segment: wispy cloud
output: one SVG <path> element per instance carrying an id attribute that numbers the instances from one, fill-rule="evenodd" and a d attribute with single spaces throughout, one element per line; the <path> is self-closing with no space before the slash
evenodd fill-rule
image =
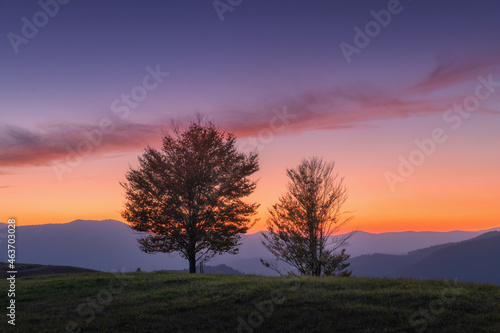
<path id="1" fill-rule="evenodd" d="M 484 70 L 500 65 L 500 53 L 482 56 L 478 56 L 464 59 L 463 58 L 439 57 L 437 66 L 428 76 L 414 86 L 415 90 L 423 92 L 429 92 L 445 88 L 473 80 Z"/>
<path id="2" fill-rule="evenodd" d="M 77 150 L 80 144 L 84 143 L 92 148 L 80 155 L 102 154 L 110 152 L 126 152 L 141 149 L 150 142 L 157 142 L 161 132 L 161 125 L 149 125 L 128 123 L 116 124 L 114 131 L 103 133 L 102 142 L 93 145 L 99 139 L 95 134 L 98 126 L 67 124 L 60 124 L 42 128 L 35 132 L 13 126 L 4 126 L 0 140 L 0 166 L 9 167 L 13 166 L 46 165 L 55 160 L 63 159 L 73 151 Z"/>
<path id="3" fill-rule="evenodd" d="M 371 127 L 370 121 L 390 119 L 398 119 L 430 115 L 442 112 L 449 107 L 452 101 L 448 99 L 434 100 L 428 100 L 414 96 L 387 92 L 372 86 L 355 86 L 340 89 L 320 91 L 311 91 L 273 102 L 274 106 L 285 105 L 289 115 L 287 126 L 283 132 L 300 132 L 312 130 L 327 130 Z M 253 135 L 263 128 L 268 127 L 271 120 L 279 110 L 274 110 L 271 105 L 258 110 L 232 110 L 225 112 L 221 119 L 226 119 L 225 126 L 240 135 Z"/>
<path id="4" fill-rule="evenodd" d="M 263 102 L 256 108 L 237 107 L 212 115 L 224 128 L 240 137 L 255 135 L 261 130 L 268 127 L 276 112 L 286 119 L 286 125 L 281 133 L 300 132 L 314 130 L 327 130 L 371 127 L 371 121 L 390 119 L 397 119 L 439 114 L 449 108 L 457 99 L 441 99 L 429 100 L 427 92 L 459 84 L 468 80 L 476 80 L 477 72 L 498 64 L 498 59 L 469 60 L 460 61 L 443 61 L 423 80 L 408 90 L 403 87 L 389 91 L 370 85 L 347 86 L 334 89 L 309 91 L 267 102 Z M 55 125 L 40 127 L 36 132 L 13 126 L 4 126 L 0 132 L 0 166 L 7 167 L 38 165 L 48 165 L 55 161 L 64 159 L 84 141 L 89 141 L 89 135 L 99 127 L 88 125 L 66 124 L 53 124 Z M 153 124 L 121 123 L 114 124 L 113 130 L 103 134 L 102 142 L 92 146 L 92 149 L 81 155 L 97 155 L 123 153 L 141 150 L 148 144 L 154 145 L 160 142 L 161 132 L 171 126 L 171 119 L 166 119 Z M 482 112 L 499 113 L 498 110 L 480 108 Z M 286 114 L 279 108 L 286 105 Z"/>
<path id="5" fill-rule="evenodd" d="M 321 129 L 337 129 L 370 127 L 369 121 L 416 117 L 441 113 L 465 96 L 460 96 L 435 99 L 429 99 L 429 92 L 458 85 L 470 81 L 476 81 L 479 75 L 491 73 L 492 69 L 500 65 L 500 54 L 491 54 L 486 56 L 481 56 L 465 59 L 440 57 L 434 70 L 425 78 L 409 88 L 399 87 L 391 91 L 383 90 L 372 85 L 359 85 L 321 91 L 311 91 L 274 102 L 274 105 L 286 105 L 289 113 L 295 116 L 283 132 L 297 132 Z M 226 112 L 229 127 L 243 135 L 252 135 L 268 125 L 273 116 L 272 107 L 268 106 L 262 110 L 254 111 L 234 109 Z M 480 111 L 495 114 L 500 113 L 500 111 L 491 109 L 481 106 Z"/>

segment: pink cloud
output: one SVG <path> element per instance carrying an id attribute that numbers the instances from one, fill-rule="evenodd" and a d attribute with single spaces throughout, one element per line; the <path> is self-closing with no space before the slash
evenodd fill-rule
<path id="1" fill-rule="evenodd" d="M 36 132 L 23 129 L 18 127 L 6 126 L 0 139 L 0 166 L 8 167 L 17 166 L 30 166 L 47 165 L 56 160 L 62 160 L 72 152 L 77 151 L 81 156 L 100 154 L 111 152 L 125 152 L 142 149 L 148 144 L 159 141 L 161 133 L 161 126 L 155 125 L 148 125 L 124 123 L 115 125 L 115 129 L 103 133 L 99 126 L 64 124 L 54 125 L 43 128 Z"/>
<path id="2" fill-rule="evenodd" d="M 428 76 L 413 87 L 415 90 L 423 92 L 429 92 L 452 86 L 475 79 L 481 74 L 481 71 L 500 65 L 500 54 L 493 54 L 486 56 L 481 56 L 464 59 L 450 58 L 440 57 L 438 60 L 438 65 Z"/>
<path id="3" fill-rule="evenodd" d="M 495 65 L 498 61 L 481 62 L 469 60 L 461 62 L 443 62 L 424 80 L 417 84 L 409 91 L 401 87 L 400 91 L 385 91 L 377 87 L 365 85 L 352 86 L 320 91 L 310 91 L 265 103 L 254 109 L 241 107 L 216 113 L 212 116 L 216 122 L 220 123 L 222 128 L 241 137 L 256 135 L 263 129 L 280 129 L 279 133 L 300 132 L 314 130 L 328 130 L 369 127 L 371 121 L 425 116 L 444 112 L 460 99 L 451 99 L 429 100 L 426 91 L 446 87 L 476 78 L 476 71 Z M 160 143 L 162 131 L 170 128 L 172 120 L 161 120 L 154 124 L 114 123 L 114 129 L 102 134 L 102 142 L 95 133 L 100 126 L 64 124 L 41 127 L 38 131 L 31 131 L 17 127 L 5 126 L 0 141 L 0 166 L 7 167 L 35 165 L 49 165 L 54 161 L 65 159 L 71 151 L 81 150 L 85 145 L 91 148 L 79 155 L 96 155 L 110 153 L 122 153 L 141 150 L 149 144 L 155 145 Z M 496 110 L 481 108 L 483 112 L 500 113 Z M 180 120 L 185 123 L 187 118 Z"/>
<path id="4" fill-rule="evenodd" d="M 392 95 L 375 88 L 364 86 L 338 90 L 309 92 L 275 102 L 274 105 L 281 105 L 286 107 L 286 112 L 282 107 L 278 108 L 266 107 L 256 111 L 234 110 L 224 112 L 220 117 L 225 127 L 230 129 L 240 136 L 254 135 L 263 129 L 276 127 L 283 123 L 287 125 L 279 132 L 298 132 L 322 129 L 328 130 L 352 128 L 361 128 L 370 126 L 369 121 L 414 117 L 434 114 L 442 112 L 452 103 L 448 100 L 430 101 L 409 98 L 405 99 Z M 289 117 L 280 117 L 279 114 L 287 114 Z M 288 118 L 284 123 L 281 118 Z"/>

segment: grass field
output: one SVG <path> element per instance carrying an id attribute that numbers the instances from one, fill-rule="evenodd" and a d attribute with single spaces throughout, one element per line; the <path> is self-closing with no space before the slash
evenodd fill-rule
<path id="1" fill-rule="evenodd" d="M 3 314 L 2 331 L 35 332 L 320 332 L 500 332 L 500 286 L 434 281 L 422 281 L 398 279 L 321 278 L 208 275 L 157 272 L 153 273 L 92 273 L 27 277 L 16 280 L 16 329 L 7 324 L 8 317 Z M 8 300 L 6 291 L 1 298 L 5 313 Z M 8 290 L 7 280 L 1 280 L 1 290 Z"/>

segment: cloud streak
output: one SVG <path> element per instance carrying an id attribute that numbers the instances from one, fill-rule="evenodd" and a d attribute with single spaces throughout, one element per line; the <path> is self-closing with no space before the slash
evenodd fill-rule
<path id="1" fill-rule="evenodd" d="M 424 79 L 416 84 L 413 88 L 417 91 L 426 93 L 449 87 L 475 79 L 482 71 L 500 65 L 500 54 L 497 53 L 486 56 L 481 56 L 464 59 L 439 57 L 438 60 L 438 64 L 434 70 Z"/>
<path id="2" fill-rule="evenodd" d="M 453 105 L 460 98 L 432 100 L 427 99 L 427 92 L 453 86 L 476 78 L 478 71 L 498 64 L 498 60 L 484 61 L 467 60 L 460 62 L 452 61 L 442 62 L 422 81 L 413 86 L 409 91 L 403 89 L 391 91 L 383 90 L 372 85 L 364 85 L 348 86 L 334 89 L 310 91 L 261 104 L 256 110 L 242 107 L 230 109 L 214 114 L 215 119 L 227 130 L 241 137 L 256 135 L 264 128 L 269 128 L 271 120 L 276 117 L 281 119 L 286 125 L 280 133 L 291 133 L 315 130 L 333 130 L 372 127 L 371 121 L 397 119 L 424 116 L 442 113 Z M 114 129 L 103 133 L 101 141 L 96 133 L 98 126 L 70 124 L 58 124 L 42 127 L 36 132 L 13 126 L 5 126 L 1 128 L 0 143 L 0 167 L 36 166 L 49 165 L 55 161 L 62 160 L 70 154 L 91 143 L 91 149 L 87 149 L 79 155 L 101 155 L 111 153 L 124 153 L 141 150 L 148 144 L 155 145 L 160 143 L 162 130 L 170 128 L 171 119 L 158 121 L 154 124 L 142 124 L 121 122 L 113 124 Z M 498 110 L 480 108 L 483 112 L 499 114 Z M 281 110 L 281 106 L 286 106 L 286 111 Z"/>
<path id="3" fill-rule="evenodd" d="M 36 132 L 12 126 L 5 126 L 2 130 L 2 137 L 0 137 L 0 166 L 4 167 L 49 165 L 52 161 L 61 160 L 81 147 L 88 148 L 82 155 L 89 155 L 125 152 L 141 149 L 150 142 L 158 142 L 161 132 L 161 126 L 127 123 L 123 123 L 115 126 L 113 130 L 102 134 L 102 141 L 97 134 L 99 127 L 87 125 L 61 124 L 45 127 Z"/>
<path id="4" fill-rule="evenodd" d="M 379 120 L 400 119 L 444 113 L 457 99 L 426 100 L 408 97 L 404 98 L 395 96 L 371 87 L 358 88 L 327 91 L 312 91 L 275 102 L 273 105 L 285 105 L 288 116 L 288 124 L 281 133 L 303 132 L 313 130 L 330 130 L 364 128 L 373 126 L 370 122 Z M 221 119 L 229 119 L 224 122 L 225 127 L 230 129 L 240 136 L 248 136 L 257 134 L 261 129 L 270 127 L 270 121 L 280 110 L 269 106 L 258 111 L 236 110 L 226 111 Z M 485 109 L 484 111 L 491 113 L 498 113 L 498 111 Z"/>

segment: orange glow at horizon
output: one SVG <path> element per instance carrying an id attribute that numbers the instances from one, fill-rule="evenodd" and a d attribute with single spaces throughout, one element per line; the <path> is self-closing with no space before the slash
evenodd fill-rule
<path id="1" fill-rule="evenodd" d="M 327 161 L 336 161 L 335 169 L 343 179 L 349 194 L 344 210 L 352 212 L 353 220 L 343 231 L 355 229 L 371 232 L 475 230 L 491 229 L 500 226 L 500 211 L 497 206 L 500 195 L 500 178 L 497 174 L 500 166 L 500 158 L 496 156 L 484 163 L 480 158 L 466 159 L 452 151 L 465 148 L 463 140 L 441 147 L 440 153 L 433 156 L 392 193 L 384 178 L 385 171 L 394 169 L 397 156 L 408 149 L 397 144 L 379 149 L 386 138 L 370 141 L 366 139 L 366 134 L 357 137 L 357 132 L 343 131 L 332 133 L 320 131 L 296 136 L 285 135 L 278 137 L 260 153 L 260 170 L 254 177 L 259 180 L 256 191 L 246 200 L 261 204 L 257 217 L 261 220 L 248 232 L 252 233 L 266 229 L 266 210 L 286 191 L 286 169 L 297 165 L 304 156 L 322 156 Z M 0 201 L 1 222 L 15 216 L 19 225 L 29 225 L 70 222 L 77 219 L 90 220 L 113 219 L 123 221 L 120 215 L 125 200 L 120 182 L 125 180 L 124 176 L 129 164 L 134 168 L 139 152 L 111 158 L 86 158 L 80 166 L 76 167 L 60 182 L 51 167 L 43 167 L 9 170 L 3 177 Z M 364 131 L 374 137 L 380 137 L 386 130 L 382 128 Z M 494 142 L 491 147 L 481 147 L 485 151 L 492 151 Z M 408 139 L 403 140 L 411 143 L 412 134 L 408 134 Z M 475 147 L 470 154 L 479 154 Z M 311 146 L 310 142 L 323 142 Z"/>
<path id="2" fill-rule="evenodd" d="M 360 177 L 353 180 L 349 172 L 345 180 L 350 195 L 344 210 L 349 211 L 354 218 L 341 232 L 347 232 L 354 229 L 375 233 L 405 231 L 440 231 L 463 230 L 483 230 L 500 226 L 500 215 L 496 206 L 496 200 L 490 197 L 475 198 L 454 194 L 455 189 L 443 190 L 421 197 L 417 194 L 403 189 L 394 195 L 386 190 L 379 193 L 375 183 L 368 189 L 369 178 Z M 41 178 L 39 174 L 30 175 L 26 174 L 17 176 L 23 180 L 18 185 L 5 192 L 6 198 L 2 199 L 9 212 L 3 219 L 15 217 L 19 225 L 31 225 L 53 223 L 66 223 L 77 219 L 90 220 L 113 219 L 123 221 L 120 214 L 124 201 L 123 192 L 119 182 L 124 180 L 125 166 L 119 172 L 114 168 L 114 178 L 107 173 L 106 177 L 88 175 L 62 182 L 54 182 L 53 175 L 49 174 Z M 256 192 L 246 200 L 261 203 L 258 215 L 254 217 L 261 219 L 248 232 L 253 233 L 266 229 L 267 210 L 285 190 L 286 178 L 282 170 L 275 174 L 271 172 L 266 175 L 262 174 Z M 22 188 L 30 188 L 29 195 Z M 32 186 L 37 181 L 39 187 Z M 28 202 L 30 209 L 26 209 Z M 4 215 L 7 210 L 3 209 Z"/>

